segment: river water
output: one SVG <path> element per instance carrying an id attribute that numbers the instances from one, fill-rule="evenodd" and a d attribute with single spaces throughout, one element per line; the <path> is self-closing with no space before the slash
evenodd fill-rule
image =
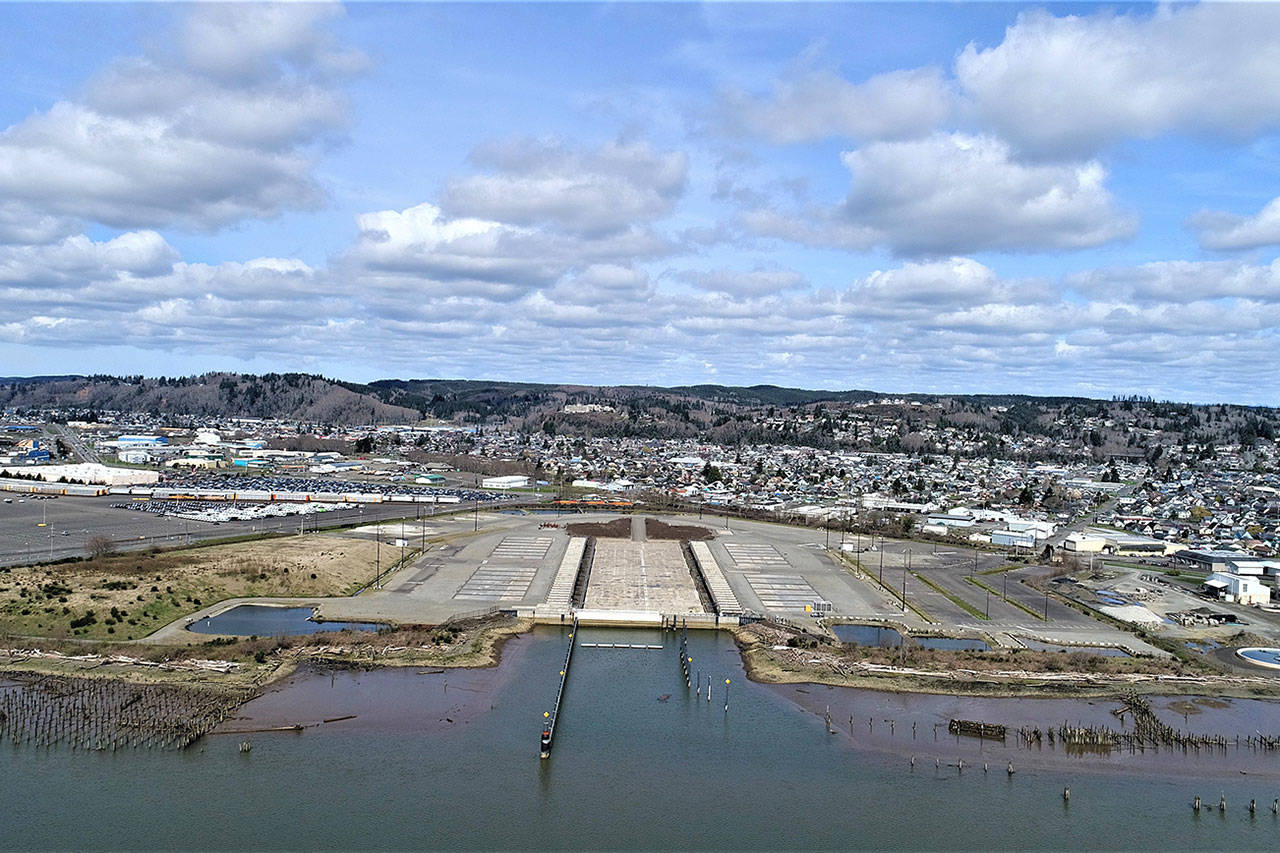
<path id="1" fill-rule="evenodd" d="M 552 757 L 538 760 L 541 715 L 553 702 L 565 644 L 562 631 L 548 629 L 508 642 L 501 667 L 482 670 L 381 670 L 370 672 L 301 672 L 243 708 L 224 728 L 238 731 L 304 723 L 302 733 L 213 734 L 185 752 L 92 753 L 0 746 L 0 846 L 12 848 L 453 848 L 778 849 L 783 848 L 964 849 L 1274 849 L 1280 839 L 1280 821 L 1269 812 L 1272 798 L 1280 795 L 1280 757 L 1242 749 L 1205 757 L 1147 753 L 1080 756 L 949 736 L 944 725 L 951 716 L 1016 724 L 1115 723 L 1108 703 L 1059 700 L 990 700 L 913 696 L 810 686 L 767 686 L 748 683 L 730 637 L 712 632 L 690 633 L 692 670 L 713 681 L 712 701 L 686 690 L 676 658 L 677 634 L 582 629 L 580 641 L 664 643 L 664 650 L 577 648 Z M 1276 705 L 1255 702 L 1177 705 L 1156 701 L 1168 723 L 1196 731 L 1280 731 Z M 1196 793 L 1216 808 L 1196 815 L 1189 806 Z M 1220 815 L 1215 804 L 1225 793 L 1229 809 Z M 1247 814 L 1248 799 L 1258 800 L 1257 816 Z M 251 753 L 239 753 L 241 740 L 252 741 Z"/>

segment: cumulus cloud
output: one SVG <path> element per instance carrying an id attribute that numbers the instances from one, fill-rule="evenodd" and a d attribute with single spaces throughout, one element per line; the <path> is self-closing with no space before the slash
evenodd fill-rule
<path id="1" fill-rule="evenodd" d="M 897 139 L 928 133 L 951 115 L 953 94 L 939 68 L 919 68 L 881 73 L 859 83 L 853 83 L 828 70 L 799 69 L 778 82 L 770 96 L 761 100 L 741 91 L 727 93 L 722 99 L 721 109 L 730 127 L 781 144 L 804 142 L 836 137 L 872 140 Z"/>
<path id="2" fill-rule="evenodd" d="M 1270 354 L 1280 342 L 1280 267 L 1222 262 L 1111 268 L 1073 275 L 1058 282 L 1007 278 L 972 258 L 954 257 L 889 266 L 835 287 L 792 287 L 794 276 L 783 270 L 673 272 L 672 279 L 704 289 L 699 299 L 650 279 L 641 266 L 619 261 L 557 265 L 562 273 L 509 290 L 479 286 L 470 279 L 445 282 L 418 274 L 395 274 L 345 255 L 327 269 L 314 269 L 296 259 L 264 257 L 237 263 L 184 263 L 158 235 L 138 231 L 107 242 L 71 237 L 42 246 L 8 247 L 0 258 L 0 295 L 14 318 L 0 324 L 0 341 L 63 346 L 116 343 L 123 333 L 139 349 L 276 358 L 297 365 L 300 353 L 323 353 L 334 359 L 367 359 L 368 340 L 376 340 L 384 369 L 506 376 L 535 361 L 540 371 L 601 381 L 629 378 L 676 383 L 692 381 L 710 364 L 724 381 L 886 388 L 965 388 L 1087 390 L 1089 382 L 1113 389 L 1133 375 L 1148 377 L 1140 391 L 1185 396 L 1188 388 L 1215 388 L 1214 395 L 1249 401 L 1280 378 Z M 358 242 L 362 248 L 420 246 L 424 256 L 458 250 L 456 242 L 487 234 L 493 223 L 442 218 L 437 211 L 409 209 L 394 217 L 371 213 Z"/>
<path id="3" fill-rule="evenodd" d="M 1127 14 L 1100 12 L 1092 15 L 1056 17 L 1042 10 L 1021 13 L 997 47 L 967 46 L 956 59 L 955 77 L 976 117 L 1026 152 L 1046 157 L 1085 156 L 1128 137 L 1147 138 L 1172 131 L 1242 138 L 1280 125 L 1280 7 L 1266 3 L 1205 3 L 1191 5 L 1171 4 Z"/>
<path id="4" fill-rule="evenodd" d="M 94 242 L 84 235 L 69 236 L 58 241 L 43 244 L 0 246 L 0 284 L 12 283 L 27 286 L 39 284 L 69 284 L 80 285 L 88 281 L 117 280 L 127 278 L 151 278 L 171 270 L 179 255 L 160 235 L 151 231 L 125 233 L 108 241 Z"/>
<path id="5" fill-rule="evenodd" d="M 32 245 L 48 243 L 75 233 L 77 229 L 77 223 L 70 219 L 42 213 L 24 204 L 11 200 L 0 200 L 0 245 Z"/>
<path id="6" fill-rule="evenodd" d="M 934 310 L 946 310 L 964 306 L 983 306 L 1045 300 L 1049 292 L 1040 282 L 1012 282 L 1003 280 L 990 268 L 970 258 L 952 257 L 944 260 L 908 263 L 896 268 L 874 272 L 854 284 L 848 295 L 857 302 L 872 306 L 885 306 L 894 312 L 904 306 L 918 306 Z"/>
<path id="7" fill-rule="evenodd" d="M 311 174 L 313 145 L 345 125 L 347 110 L 343 96 L 333 88 L 332 73 L 353 66 L 352 55 L 337 50 L 317 25 L 337 7 L 291 4 L 212 4 L 187 7 L 176 52 L 119 60 L 89 84 L 83 97 L 63 101 L 0 132 L 0 196 L 50 216 L 87 219 L 120 228 L 176 226 L 209 230 L 247 218 L 267 218 L 289 208 L 314 206 L 322 195 Z"/>
<path id="8" fill-rule="evenodd" d="M 525 140 L 481 145 L 470 158 L 479 166 L 491 168 L 495 173 L 455 179 L 447 187 L 440 206 L 451 215 L 492 219 L 515 225 L 549 225 L 584 234 L 615 232 L 668 214 L 683 192 L 687 178 L 688 158 L 681 151 L 658 152 L 645 142 L 610 142 L 591 150 L 573 149 L 556 140 Z"/>
<path id="9" fill-rule="evenodd" d="M 873 143 L 842 155 L 853 177 L 846 202 L 836 211 L 806 211 L 794 217 L 765 209 L 749 213 L 744 222 L 754 232 L 818 246 L 833 246 L 863 251 L 880 245 L 904 256 L 965 254 L 983 250 L 1025 251 L 1088 248 L 1132 235 L 1136 220 L 1120 212 L 1105 185 L 1106 169 L 1095 160 L 1077 164 L 1028 164 L 1017 161 L 1006 143 L 996 137 L 938 133 L 921 140 Z"/>
<path id="10" fill-rule="evenodd" d="M 271 79 L 276 76 L 280 65 L 287 64 L 312 69 L 316 72 L 345 74 L 364 68 L 368 60 L 358 51 L 342 48 L 323 26 L 325 22 L 343 16 L 342 5 L 334 2 L 277 3 L 212 3 L 199 6 L 182 21 L 177 39 L 185 64 L 195 71 L 225 80 L 244 81 Z"/>
<path id="11" fill-rule="evenodd" d="M 1264 266 L 1232 262 L 1161 261 L 1130 267 L 1104 268 L 1071 275 L 1065 279 L 1065 284 L 1074 291 L 1095 300 L 1123 299 L 1142 304 L 1182 304 L 1188 302 L 1229 298 L 1246 298 L 1270 302 L 1280 302 L 1280 260 Z"/>
<path id="12" fill-rule="evenodd" d="M 653 233 L 636 227 L 596 237 L 572 235 L 475 218 L 449 217 L 429 202 L 401 211 L 380 211 L 357 216 L 359 237 L 339 263 L 345 269 L 416 282 L 424 291 L 437 295 L 469 295 L 479 293 L 511 299 L 534 288 L 550 286 L 573 270 L 591 270 L 583 274 L 597 286 L 620 279 L 619 271 L 629 263 L 669 253 L 671 246 Z M 401 287 L 402 281 L 388 286 Z"/>
<path id="13" fill-rule="evenodd" d="M 1260 248 L 1280 244 L 1280 198 L 1275 198 L 1253 216 L 1242 216 L 1220 211 L 1201 211 L 1189 218 L 1188 225 L 1197 232 L 1199 243 L 1204 248 L 1218 250 L 1236 250 Z"/>

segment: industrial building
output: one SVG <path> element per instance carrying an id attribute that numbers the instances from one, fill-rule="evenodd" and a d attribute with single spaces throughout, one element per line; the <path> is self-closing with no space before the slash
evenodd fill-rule
<path id="1" fill-rule="evenodd" d="M 509 475 L 507 476 L 499 476 L 486 478 L 481 481 L 481 487 L 488 489 L 508 489 L 529 487 L 531 481 L 528 476 L 518 475 Z"/>
<path id="2" fill-rule="evenodd" d="M 1256 576 L 1264 574 L 1267 561 L 1260 557 L 1244 552 L 1225 550 L 1180 550 L 1174 554 L 1174 564 L 1181 566 L 1186 566 L 1203 572 L 1220 572 Z"/>
<path id="3" fill-rule="evenodd" d="M 1167 556 L 1181 547 L 1176 543 L 1110 530 L 1101 530 L 1094 528 L 1089 528 L 1084 531 L 1068 535 L 1064 540 L 1063 549 L 1068 552 L 1081 553 L 1101 553 L 1119 556 Z"/>
<path id="4" fill-rule="evenodd" d="M 26 477 L 36 477 L 48 483 L 65 482 L 77 482 L 89 484 L 102 484 L 112 486 L 144 485 L 156 483 L 159 478 L 158 472 L 145 470 L 116 468 L 96 463 L 80 463 L 78 464 L 27 466 L 12 468 L 0 468 L 0 475 L 20 474 Z"/>
<path id="5" fill-rule="evenodd" d="M 1018 531 L 1005 529 L 992 531 L 990 538 L 991 544 L 1000 546 L 1034 548 L 1036 544 L 1036 536 L 1032 530 Z"/>
<path id="6" fill-rule="evenodd" d="M 1233 602 L 1245 605 L 1262 605 L 1270 602 L 1271 592 L 1270 588 L 1262 584 L 1259 578 L 1223 572 L 1215 572 L 1204 582 L 1203 587 L 1206 592 L 1226 602 Z"/>

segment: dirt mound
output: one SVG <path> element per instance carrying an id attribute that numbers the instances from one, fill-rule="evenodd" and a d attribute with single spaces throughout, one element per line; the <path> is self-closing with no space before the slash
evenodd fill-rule
<path id="1" fill-rule="evenodd" d="M 715 535 L 713 531 L 708 528 L 695 525 L 673 525 L 654 519 L 646 519 L 646 538 L 652 540 L 707 541 L 713 539 Z"/>
<path id="2" fill-rule="evenodd" d="M 591 522 L 569 523 L 564 526 L 570 536 L 579 537 L 618 538 L 630 538 L 632 521 L 628 516 L 607 522 Z"/>
<path id="3" fill-rule="evenodd" d="M 713 539 L 715 535 L 711 529 L 696 525 L 673 525 L 648 517 L 645 521 L 645 534 L 647 539 L 662 541 L 705 541 Z M 628 517 L 622 517 L 606 522 L 586 522 L 565 524 L 565 528 L 570 536 L 581 537 L 614 538 L 631 538 L 632 519 Z"/>

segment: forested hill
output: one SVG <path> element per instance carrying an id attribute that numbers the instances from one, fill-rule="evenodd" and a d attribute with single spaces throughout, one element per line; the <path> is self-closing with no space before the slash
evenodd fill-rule
<path id="1" fill-rule="evenodd" d="M 389 404 L 363 387 L 305 374 L 268 374 L 259 376 L 224 373 L 212 373 L 190 377 L 116 377 L 112 376 L 0 378 L 0 409 L 27 411 L 54 409 L 81 416 L 103 411 L 209 418 L 235 417 L 280 418 L 327 424 L 359 424 L 416 421 L 422 416 L 418 410 Z"/>
<path id="2" fill-rule="evenodd" d="M 1041 445 L 1035 452 L 1052 455 L 1059 446 L 1081 445 L 1097 453 L 1148 456 L 1174 444 L 1199 454 L 1216 444 L 1251 446 L 1255 441 L 1275 442 L 1280 423 L 1276 409 L 1160 402 L 1147 398 L 1099 399 L 1010 395 L 884 394 L 867 390 L 821 391 L 762 385 L 747 387 L 704 385 L 665 388 L 633 385 L 595 386 L 467 380 L 387 379 L 361 385 L 308 374 L 246 374 L 212 373 L 192 377 L 88 376 L 0 378 L 0 408 L 28 415 L 53 409 L 78 418 L 107 410 L 179 418 L 278 417 L 315 424 L 354 425 L 440 421 L 592 436 L 612 435 L 645 438 L 688 438 L 726 443 L 783 443 L 931 452 L 982 445 L 994 453 L 1005 447 Z"/>

